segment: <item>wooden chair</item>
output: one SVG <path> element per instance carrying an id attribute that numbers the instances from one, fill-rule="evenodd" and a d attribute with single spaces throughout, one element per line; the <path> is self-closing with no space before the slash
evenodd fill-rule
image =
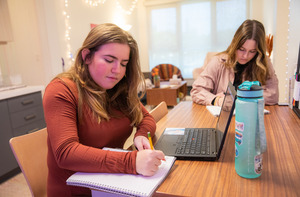
<path id="1" fill-rule="evenodd" d="M 11 138 L 9 142 L 14 155 L 21 169 L 29 187 L 31 192 L 32 196 L 36 197 L 40 197 L 47 196 L 46 188 L 47 182 L 48 173 L 47 160 L 47 129 L 45 128 L 38 131 L 20 136 L 15 137 Z"/>
<path id="2" fill-rule="evenodd" d="M 149 112 L 154 118 L 157 123 L 161 118 L 162 118 L 168 113 L 168 109 L 165 101 L 162 101 L 162 102 Z"/>
<path id="3" fill-rule="evenodd" d="M 162 101 L 162 102 L 149 112 L 153 117 L 156 122 L 157 122 L 163 118 L 168 112 L 168 109 L 165 101 Z M 132 132 L 132 133 L 128 139 L 126 141 L 123 147 L 124 149 L 128 149 L 130 147 L 134 148 L 133 144 L 133 140 L 135 133 L 136 132 Z"/>
<path id="4" fill-rule="evenodd" d="M 217 54 L 217 52 L 208 52 L 206 55 L 204 62 L 202 66 L 203 67 L 197 68 L 196 67 L 193 71 L 193 79 L 196 80 L 200 75 L 203 71 L 209 62 L 210 62 L 211 58 Z"/>

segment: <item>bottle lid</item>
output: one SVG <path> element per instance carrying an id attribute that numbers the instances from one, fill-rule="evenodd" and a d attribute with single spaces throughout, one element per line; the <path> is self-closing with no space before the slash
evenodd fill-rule
<path id="1" fill-rule="evenodd" d="M 263 88 L 261 86 L 259 81 L 245 81 L 240 85 L 238 86 L 237 95 L 238 97 L 249 98 L 258 98 L 263 96 Z"/>

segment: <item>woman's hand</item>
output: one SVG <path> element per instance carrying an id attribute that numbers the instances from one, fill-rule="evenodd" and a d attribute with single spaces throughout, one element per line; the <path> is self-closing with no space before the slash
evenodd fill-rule
<path id="1" fill-rule="evenodd" d="M 147 149 L 149 150 L 142 150 L 137 152 L 136 163 L 136 169 L 137 173 L 142 175 L 145 176 L 153 176 L 156 172 L 161 163 L 161 160 L 165 160 L 165 156 L 163 152 L 158 150 L 153 150 Z"/>
<path id="2" fill-rule="evenodd" d="M 225 97 L 224 93 L 218 93 L 216 96 L 214 104 L 216 106 L 222 106 L 224 98 Z"/>
<path id="3" fill-rule="evenodd" d="M 140 152 L 141 150 L 150 149 L 150 144 L 148 138 L 147 138 L 143 136 L 137 136 L 136 138 L 135 136 L 134 143 L 135 146 Z"/>

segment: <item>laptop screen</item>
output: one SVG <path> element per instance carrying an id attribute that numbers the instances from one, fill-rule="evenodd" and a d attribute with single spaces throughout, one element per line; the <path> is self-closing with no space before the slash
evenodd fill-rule
<path id="1" fill-rule="evenodd" d="M 236 92 L 234 87 L 230 81 L 228 84 L 228 85 L 227 89 L 221 109 L 217 124 L 216 129 L 218 131 L 220 131 L 219 139 L 216 141 L 220 142 L 219 145 L 222 146 L 225 138 L 223 138 L 225 130 L 226 132 L 231 122 L 231 117 L 233 113 L 233 111 L 235 107 Z"/>

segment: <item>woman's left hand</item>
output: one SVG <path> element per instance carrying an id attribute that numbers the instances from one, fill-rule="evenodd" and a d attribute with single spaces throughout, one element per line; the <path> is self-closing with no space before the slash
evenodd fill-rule
<path id="1" fill-rule="evenodd" d="M 214 105 L 217 106 L 222 106 L 225 95 L 224 93 L 219 93 L 215 96 L 217 96 L 215 100 L 215 101 Z"/>
<path id="2" fill-rule="evenodd" d="M 136 138 L 135 136 L 134 143 L 135 147 L 140 151 L 141 150 L 149 149 L 151 148 L 150 145 L 148 138 L 147 138 L 143 136 L 137 136 Z"/>

